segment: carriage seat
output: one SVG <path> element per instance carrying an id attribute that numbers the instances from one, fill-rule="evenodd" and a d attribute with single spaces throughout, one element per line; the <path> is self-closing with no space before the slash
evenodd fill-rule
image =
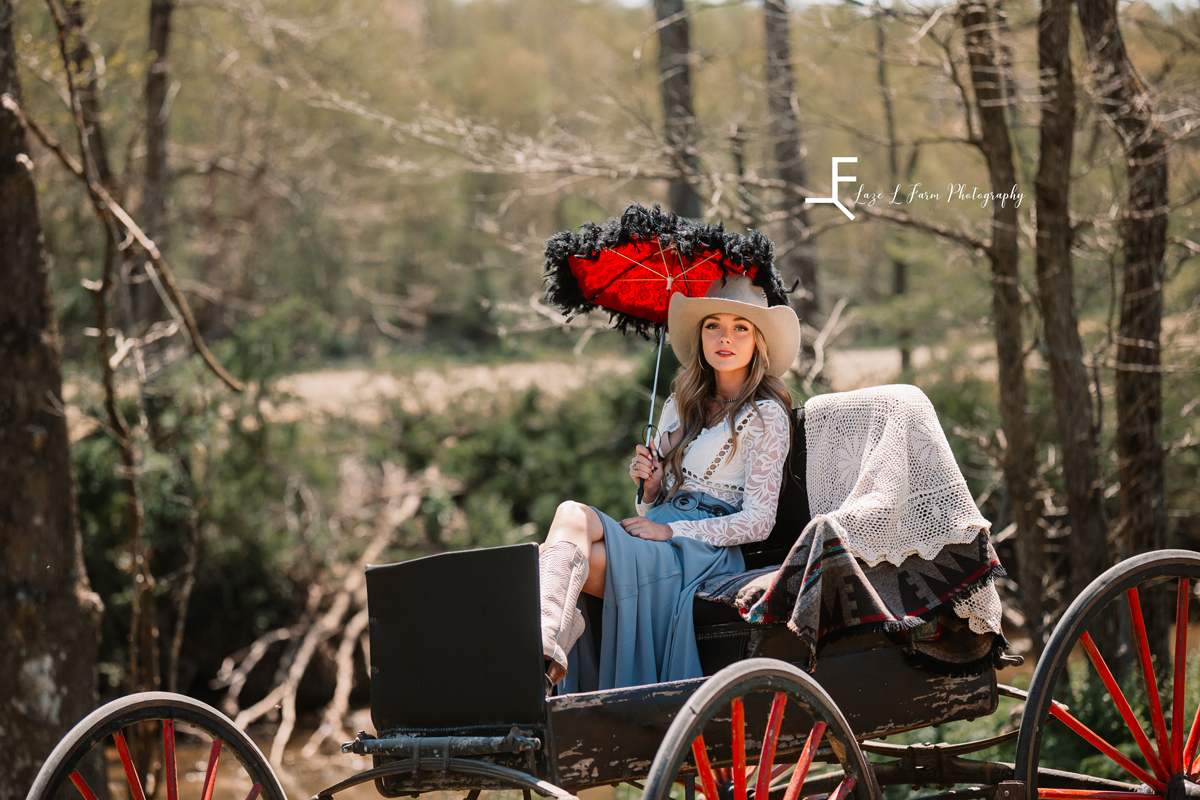
<path id="1" fill-rule="evenodd" d="M 764 645 L 768 644 L 773 657 L 795 663 L 803 663 L 807 657 L 808 649 L 804 642 L 792 634 L 783 623 L 750 623 L 743 619 L 736 608 L 698 597 L 693 601 L 693 621 L 700 661 L 705 675 L 710 675 L 735 662 L 760 655 Z"/>
<path id="2" fill-rule="evenodd" d="M 733 624 L 740 624 L 749 629 L 756 627 L 766 627 L 761 625 L 756 626 L 744 621 L 737 609 L 721 603 L 717 603 L 700 597 L 696 597 L 693 604 L 693 622 L 697 630 L 710 628 L 715 626 Z"/>

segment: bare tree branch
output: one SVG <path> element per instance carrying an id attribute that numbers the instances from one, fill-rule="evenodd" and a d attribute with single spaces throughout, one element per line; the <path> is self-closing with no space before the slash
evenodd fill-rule
<path id="1" fill-rule="evenodd" d="M 939 223 L 923 220 L 904 213 L 859 204 L 853 206 L 854 211 L 868 217 L 884 220 L 939 236 L 971 250 L 978 255 L 986 255 L 992 246 L 991 240 L 979 238 L 967 232 Z"/>
<path id="2" fill-rule="evenodd" d="M 157 248 L 127 212 L 115 201 L 104 187 L 87 175 L 82 166 L 36 123 L 27 117 L 14 100 L 5 94 L 5 107 L 21 115 L 22 119 L 43 145 L 56 154 L 65 167 L 84 183 L 94 203 L 100 211 L 111 213 L 121 226 L 147 253 L 177 311 L 182 319 L 191 344 L 213 373 L 234 391 L 243 392 L 244 385 L 228 373 L 216 360 L 202 338 L 189 303 L 179 289 L 173 272 Z"/>

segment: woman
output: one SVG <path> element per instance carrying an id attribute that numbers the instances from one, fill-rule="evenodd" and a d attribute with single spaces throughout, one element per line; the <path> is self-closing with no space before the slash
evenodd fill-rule
<path id="1" fill-rule="evenodd" d="M 541 551 L 542 633 L 549 682 L 557 683 L 566 676 L 563 690 L 578 691 L 579 658 L 571 650 L 586 626 L 575 605 L 581 591 L 604 599 L 602 638 L 595 670 L 598 689 L 640 685 L 701 676 L 690 610 L 695 587 L 708 578 L 744 571 L 739 544 L 765 539 L 772 529 L 788 444 L 791 397 L 780 377 L 791 365 L 799 348 L 799 322 L 789 306 L 768 307 L 765 294 L 748 279 L 733 275 L 714 283 L 703 299 L 674 294 L 667 321 L 673 348 L 682 366 L 660 419 L 656 452 L 639 445 L 628 471 L 634 482 L 646 481 L 637 516 L 619 521 L 575 501 L 560 504 Z"/>

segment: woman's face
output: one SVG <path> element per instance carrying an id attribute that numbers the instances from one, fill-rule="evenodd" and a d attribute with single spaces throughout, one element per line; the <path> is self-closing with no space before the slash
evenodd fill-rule
<path id="1" fill-rule="evenodd" d="M 744 318 L 728 313 L 718 313 L 705 318 L 701 325 L 701 342 L 703 355 L 708 364 L 718 373 L 726 373 L 747 370 L 756 348 L 753 324 Z"/>

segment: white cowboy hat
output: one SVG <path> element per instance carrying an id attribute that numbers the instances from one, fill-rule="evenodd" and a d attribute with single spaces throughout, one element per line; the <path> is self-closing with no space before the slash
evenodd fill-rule
<path id="1" fill-rule="evenodd" d="M 800 332 L 798 317 L 789 305 L 780 305 L 769 307 L 765 292 L 745 276 L 735 273 L 713 282 L 704 297 L 693 298 L 680 293 L 672 294 L 668 315 L 668 327 L 672 347 L 681 364 L 688 364 L 698 343 L 697 330 L 700 322 L 707 316 L 720 313 L 731 313 L 748 320 L 762 333 L 767 346 L 769 365 L 768 374 L 779 377 L 791 367 L 799 350 Z"/>

